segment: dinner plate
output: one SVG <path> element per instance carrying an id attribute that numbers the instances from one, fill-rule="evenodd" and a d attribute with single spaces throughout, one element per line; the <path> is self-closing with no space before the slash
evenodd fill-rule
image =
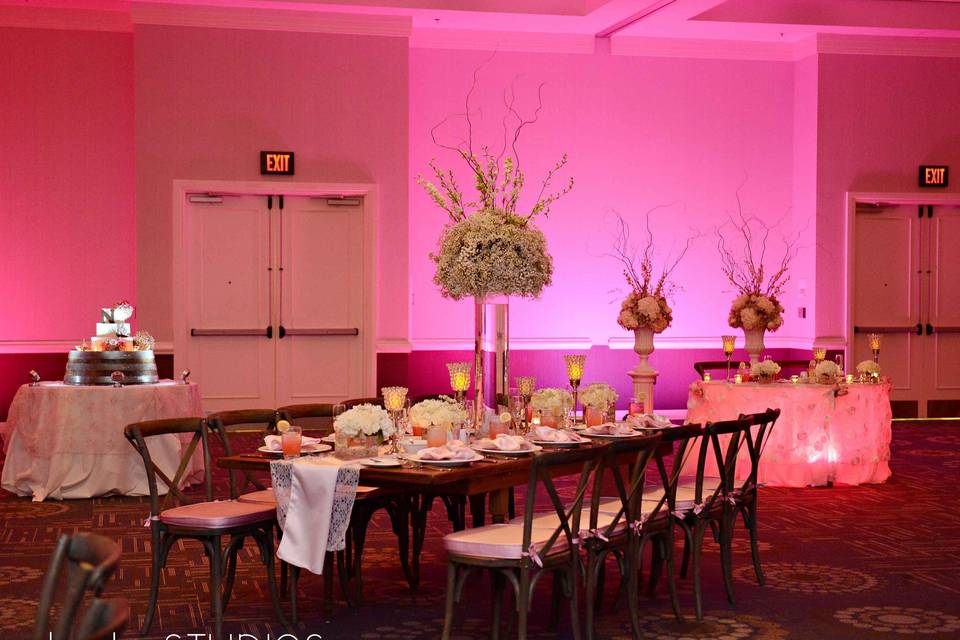
<path id="1" fill-rule="evenodd" d="M 542 450 L 542 447 L 535 444 L 530 444 L 531 448 L 509 451 L 498 449 L 493 449 L 474 447 L 470 447 L 475 451 L 482 453 L 489 454 L 506 455 L 519 456 L 531 454 Z"/>
<path id="2" fill-rule="evenodd" d="M 483 459 L 485 457 L 476 452 L 476 457 L 469 459 L 426 460 L 424 459 L 420 459 L 418 454 L 407 455 L 406 459 L 419 464 L 443 467 L 450 467 L 465 466 Z"/>
<path id="3" fill-rule="evenodd" d="M 401 465 L 401 460 L 393 456 L 381 456 L 377 457 L 359 460 L 359 462 L 362 466 L 384 468 L 397 467 Z"/>
<path id="4" fill-rule="evenodd" d="M 301 447 L 301 455 L 308 454 L 314 454 L 327 452 L 332 450 L 332 447 L 326 444 L 314 444 Z M 258 448 L 258 451 L 262 453 L 276 455 L 283 455 L 283 450 L 273 450 L 264 445 Z"/>
<path id="5" fill-rule="evenodd" d="M 578 447 L 583 444 L 588 444 L 587 440 L 561 442 L 540 440 L 532 440 L 531 442 L 542 447 L 572 448 Z"/>
<path id="6" fill-rule="evenodd" d="M 581 434 L 584 436 L 590 438 L 613 439 L 618 439 L 635 437 L 643 435 L 643 434 L 636 430 L 631 434 L 616 435 L 608 434 L 595 434 L 585 431 Z"/>
<path id="7" fill-rule="evenodd" d="M 336 438 L 335 434 L 330 434 L 328 435 L 320 438 L 321 441 L 329 443 L 335 443 Z"/>

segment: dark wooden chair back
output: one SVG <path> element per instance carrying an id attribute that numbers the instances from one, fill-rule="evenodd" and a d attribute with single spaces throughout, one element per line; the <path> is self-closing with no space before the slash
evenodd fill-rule
<path id="1" fill-rule="evenodd" d="M 349 409 L 362 404 L 371 404 L 383 408 L 383 397 L 368 397 L 366 398 L 357 398 L 345 400 L 342 404 L 348 409 Z"/>
<path id="2" fill-rule="evenodd" d="M 609 539 L 624 522 L 629 526 L 657 516 L 663 504 L 662 500 L 656 506 L 655 512 L 642 517 L 643 511 L 642 502 L 648 464 L 653 457 L 661 440 L 662 435 L 658 433 L 650 436 L 611 441 L 606 447 L 602 466 L 595 476 L 591 500 L 589 527 L 588 531 L 593 536 Z M 620 503 L 620 507 L 613 520 L 600 531 L 598 529 L 598 520 L 603 481 L 607 474 L 612 477 Z M 624 456 L 632 458 L 628 478 L 624 478 L 622 461 Z"/>
<path id="3" fill-rule="evenodd" d="M 144 463 L 150 495 L 151 511 L 151 519 L 156 519 L 168 503 L 172 495 L 181 505 L 193 502 L 180 491 L 180 483 L 199 444 L 202 448 L 206 501 L 213 501 L 213 490 L 206 421 L 202 418 L 192 417 L 146 421 L 127 425 L 124 430 L 124 435 L 140 455 Z M 168 434 L 194 434 L 183 454 L 174 477 L 170 478 L 153 462 L 146 442 L 148 438 Z M 158 491 L 157 478 L 161 480 L 168 489 L 161 505 Z"/>
<path id="4" fill-rule="evenodd" d="M 655 507 L 655 514 L 665 513 L 667 516 L 676 510 L 676 492 L 683 468 L 687 460 L 697 449 L 696 444 L 703 434 L 703 426 L 699 424 L 688 424 L 660 431 L 661 442 L 668 442 L 672 444 L 674 449 L 671 463 L 668 470 L 667 459 L 661 455 L 655 456 L 656 468 L 662 490 L 661 496 Z M 647 518 L 652 521 L 656 516 L 652 516 Z"/>
<path id="5" fill-rule="evenodd" d="M 452 399 L 455 395 L 451 392 L 449 393 L 445 393 L 423 394 L 415 396 L 411 396 L 410 399 L 411 405 L 426 400 L 437 400 Z"/>
<path id="6" fill-rule="evenodd" d="M 228 429 L 244 425 L 266 425 L 262 430 L 266 433 L 276 433 L 276 423 L 279 418 L 279 411 L 274 409 L 244 409 L 216 412 L 207 416 L 207 421 L 211 423 L 217 422 L 221 427 Z"/>
<path id="7" fill-rule="evenodd" d="M 710 422 L 705 427 L 698 455 L 695 485 L 694 510 L 697 515 L 702 510 L 707 511 L 719 505 L 733 494 L 738 456 L 744 441 L 744 433 L 750 430 L 747 421 L 739 420 Z M 716 465 L 719 479 L 717 486 L 705 498 L 704 488 L 706 461 L 710 453 Z"/>
<path id="8" fill-rule="evenodd" d="M 751 464 L 751 471 L 749 475 L 741 484 L 738 490 L 741 495 L 745 495 L 756 490 L 761 456 L 773 428 L 781 413 L 780 409 L 768 409 L 764 412 L 751 414 L 740 414 L 740 420 L 746 423 L 748 427 L 744 433 L 744 442 L 747 448 Z"/>
<path id="9" fill-rule="evenodd" d="M 694 368 L 702 380 L 706 371 L 718 371 L 725 374 L 728 363 L 724 360 L 717 360 L 715 361 L 700 361 L 694 363 Z M 808 370 L 809 360 L 798 360 L 787 360 L 777 361 L 781 368 L 781 376 L 786 376 Z M 739 364 L 739 360 L 735 359 L 731 361 L 731 376 L 735 373 Z"/>
<path id="10" fill-rule="evenodd" d="M 582 508 L 587 488 L 605 453 L 605 446 L 593 446 L 572 450 L 540 453 L 535 455 L 528 480 L 523 522 L 523 539 L 522 544 L 523 562 L 539 564 L 547 556 L 561 538 L 570 549 L 574 549 L 579 535 Z M 542 487 L 545 492 L 553 509 L 559 520 L 559 524 L 546 541 L 531 549 L 531 543 L 538 491 Z M 553 480 L 553 470 L 561 466 L 581 466 L 581 471 L 573 499 L 565 503 L 559 494 Z"/>
<path id="11" fill-rule="evenodd" d="M 333 409 L 334 405 L 329 403 L 312 403 L 308 404 L 297 404 L 280 407 L 277 411 L 281 418 L 289 421 L 307 418 L 329 418 L 333 416 Z"/>
<path id="12" fill-rule="evenodd" d="M 78 533 L 71 536 L 61 535 L 54 550 L 43 584 L 33 632 L 33 640 L 69 640 L 82 600 L 88 591 L 98 597 L 107 581 L 115 571 L 121 555 L 120 547 L 111 539 L 91 533 Z M 51 614 L 61 576 L 66 570 L 66 582 L 63 590 L 58 623 L 51 633 Z"/>
<path id="13" fill-rule="evenodd" d="M 95 598 L 85 612 L 77 633 L 77 640 L 113 640 L 120 637 L 129 620 L 129 607 L 127 601 L 122 598 L 103 599 Z"/>

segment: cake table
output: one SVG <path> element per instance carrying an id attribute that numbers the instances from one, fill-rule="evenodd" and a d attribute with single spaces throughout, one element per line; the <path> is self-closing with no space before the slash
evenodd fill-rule
<path id="1" fill-rule="evenodd" d="M 142 459 L 124 437 L 123 429 L 128 424 L 145 420 L 203 415 L 198 385 L 162 381 L 156 384 L 122 386 L 80 386 L 54 382 L 22 386 L 14 397 L 6 423 L 0 423 L 6 457 L 0 481 L 4 489 L 22 496 L 32 496 L 34 500 L 87 498 L 112 494 L 145 495 L 149 494 Z M 153 460 L 169 477 L 173 477 L 190 437 L 169 434 L 150 439 L 148 444 Z M 199 446 L 185 475 L 187 483 L 202 480 L 203 464 Z M 162 493 L 167 489 L 161 482 L 158 486 Z"/>

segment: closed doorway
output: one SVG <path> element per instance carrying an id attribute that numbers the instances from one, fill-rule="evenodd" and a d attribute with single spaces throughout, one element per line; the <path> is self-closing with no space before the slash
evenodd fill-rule
<path id="1" fill-rule="evenodd" d="M 179 278 L 181 286 L 176 322 L 175 357 L 178 369 L 187 367 L 200 387 L 205 412 L 247 408 L 271 408 L 289 404 L 338 401 L 370 394 L 373 377 L 371 261 L 365 197 L 354 196 L 201 192 L 184 190 L 179 219 L 181 233 Z"/>
<path id="2" fill-rule="evenodd" d="M 872 357 L 868 334 L 875 333 L 881 336 L 880 362 L 883 373 L 893 379 L 891 399 L 896 417 L 960 417 L 960 251 L 960 206 L 952 203 L 889 203 L 880 199 L 873 202 L 856 202 L 852 239 L 852 269 L 851 292 L 853 355 L 850 370 L 859 362 Z"/>

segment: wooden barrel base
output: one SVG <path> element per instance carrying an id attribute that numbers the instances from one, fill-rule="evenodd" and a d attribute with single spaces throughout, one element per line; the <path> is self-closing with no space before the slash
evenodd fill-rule
<path id="1" fill-rule="evenodd" d="M 111 375 L 116 371 L 124 373 L 123 385 L 128 385 L 157 383 L 159 379 L 153 351 L 74 351 L 69 352 L 64 379 L 64 383 L 75 385 L 114 385 Z"/>

